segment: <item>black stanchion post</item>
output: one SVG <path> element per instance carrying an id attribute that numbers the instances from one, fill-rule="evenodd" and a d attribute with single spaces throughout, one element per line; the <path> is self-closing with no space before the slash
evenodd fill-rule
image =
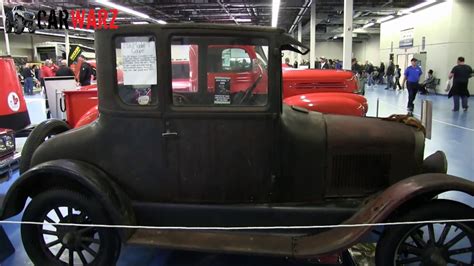
<path id="1" fill-rule="evenodd" d="M 2 226 L 0 226 L 0 263 L 2 262 L 11 255 L 15 252 L 15 250 L 12 244 Z"/>

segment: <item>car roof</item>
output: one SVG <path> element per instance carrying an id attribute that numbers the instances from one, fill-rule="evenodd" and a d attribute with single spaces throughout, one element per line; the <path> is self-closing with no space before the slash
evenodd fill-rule
<path id="1" fill-rule="evenodd" d="M 221 30 L 232 31 L 257 32 L 276 33 L 280 34 L 285 32 L 284 29 L 265 26 L 248 26 L 244 25 L 222 24 L 200 23 L 170 23 L 166 24 L 159 24 L 137 25 L 120 25 L 120 29 L 128 29 L 126 28 L 135 29 L 138 27 L 142 27 L 143 29 L 154 28 L 172 29 L 209 30 Z M 105 29 L 100 29 L 96 31 L 103 31 Z"/>

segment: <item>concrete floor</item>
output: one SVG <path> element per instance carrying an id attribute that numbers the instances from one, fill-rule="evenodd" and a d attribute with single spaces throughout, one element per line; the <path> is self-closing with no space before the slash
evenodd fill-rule
<path id="1" fill-rule="evenodd" d="M 474 181 L 474 97 L 469 98 L 469 102 L 472 107 L 468 112 L 452 112 L 452 101 L 445 96 L 427 95 L 429 96 L 418 95 L 415 104 L 415 115 L 419 115 L 421 107 L 421 101 L 425 99 L 433 102 L 433 128 L 432 139 L 426 142 L 425 152 L 426 156 L 438 150 L 443 150 L 447 155 L 449 164 L 448 173 Z M 162 250 L 154 248 L 135 247 L 129 246 L 123 248 L 118 265 L 161 265 L 165 266 L 190 265 L 283 265 L 305 265 L 301 262 L 289 261 L 285 259 L 248 256 L 237 256 Z M 406 103 L 408 95 L 406 91 L 398 92 L 384 90 L 381 86 L 366 89 L 366 96 L 369 102 L 369 116 L 375 116 L 377 99 L 379 99 L 379 116 L 387 116 L 391 114 L 406 112 Z M 27 256 L 22 246 L 19 225 L 3 225 L 16 250 L 14 254 L 1 264 L 2 266 L 21 265 L 32 265 Z M 42 101 L 38 96 L 32 96 L 27 99 L 28 106 L 32 123 L 37 123 L 45 119 Z M 441 197 L 458 200 L 474 207 L 474 199 L 466 194 L 458 193 L 446 193 Z M 0 194 L 4 193 L 17 177 L 16 172 L 9 181 L 0 184 Z M 9 219 L 13 221 L 20 220 L 20 215 Z"/>

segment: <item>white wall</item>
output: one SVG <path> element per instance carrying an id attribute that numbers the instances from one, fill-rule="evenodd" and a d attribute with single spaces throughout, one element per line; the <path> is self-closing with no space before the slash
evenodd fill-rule
<path id="1" fill-rule="evenodd" d="M 414 54 L 422 52 L 422 36 L 426 39 L 426 69 L 433 69 L 436 77 L 441 79 L 438 92 L 443 93 L 448 74 L 455 64 L 458 56 L 465 56 L 467 64 L 474 65 L 474 24 L 471 19 L 474 12 L 474 1 L 470 0 L 450 0 L 388 22 L 382 23 L 381 28 L 380 51 L 380 56 L 383 57 L 390 53 L 391 44 L 393 41 L 393 51 L 396 60 L 398 54 Z M 414 28 L 414 46 L 407 49 L 403 48 L 399 48 L 400 32 L 400 31 L 410 28 Z M 469 88 L 470 92 L 474 94 L 474 81 L 471 80 Z M 425 74 L 428 71 L 424 69 Z"/>
<path id="2" fill-rule="evenodd" d="M 356 57 L 360 63 L 364 63 L 366 59 L 376 65 L 380 64 L 380 39 L 378 35 L 370 35 L 370 37 L 368 40 L 358 43 L 353 43 L 353 57 Z M 343 44 L 341 40 L 337 41 L 332 41 L 316 42 L 316 55 L 319 59 L 319 57 L 324 56 L 329 59 L 338 59 L 342 60 L 343 48 Z M 286 57 L 290 58 L 292 63 L 293 63 L 295 59 L 292 59 L 292 52 L 285 51 L 282 59 L 282 63 Z M 302 59 L 309 60 L 309 54 L 301 57 Z M 386 55 L 386 59 L 388 62 L 388 55 Z"/>
<path id="3" fill-rule="evenodd" d="M 363 64 L 367 60 L 375 65 L 379 65 L 382 57 L 384 61 L 388 61 L 388 55 L 383 55 L 381 58 L 380 49 L 380 35 L 370 35 L 370 39 L 361 43 L 353 43 L 353 54 L 360 64 Z"/>

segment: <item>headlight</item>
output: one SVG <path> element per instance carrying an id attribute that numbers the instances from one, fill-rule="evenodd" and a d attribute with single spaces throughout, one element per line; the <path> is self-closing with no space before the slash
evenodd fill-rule
<path id="1" fill-rule="evenodd" d="M 15 142 L 13 137 L 9 135 L 7 135 L 4 137 L 5 145 L 7 148 L 8 149 L 14 149 L 15 147 Z"/>
<path id="2" fill-rule="evenodd" d="M 3 139 L 0 139 L 0 153 L 2 153 L 8 150 L 5 143 Z"/>

